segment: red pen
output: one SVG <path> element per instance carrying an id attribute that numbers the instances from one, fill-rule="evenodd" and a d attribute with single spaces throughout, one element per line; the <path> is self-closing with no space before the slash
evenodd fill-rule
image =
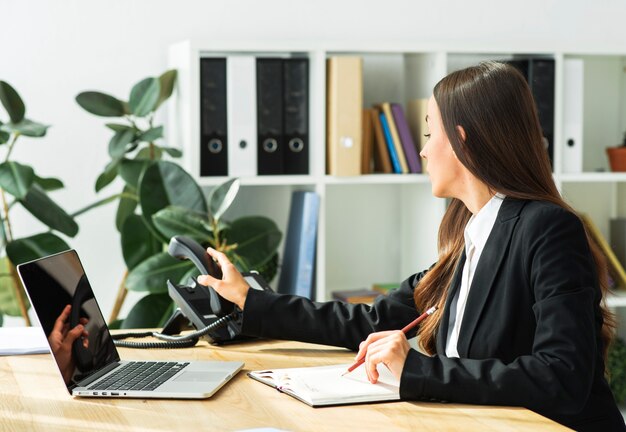
<path id="1" fill-rule="evenodd" d="M 416 326 L 426 318 L 436 311 L 438 308 L 437 306 L 433 306 L 410 323 L 405 326 L 401 331 L 405 334 Z M 341 375 L 343 376 L 351 372 L 361 365 L 365 362 L 365 355 L 360 360 L 356 362 L 348 368 L 348 370 Z"/>

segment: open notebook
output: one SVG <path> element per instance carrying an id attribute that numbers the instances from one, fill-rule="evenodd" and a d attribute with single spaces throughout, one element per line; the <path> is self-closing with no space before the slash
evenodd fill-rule
<path id="1" fill-rule="evenodd" d="M 273 387 L 313 407 L 399 400 L 399 382 L 386 367 L 379 367 L 380 378 L 376 384 L 371 384 L 368 380 L 363 366 L 344 376 L 342 376 L 350 364 L 328 366 L 278 369 L 248 372 L 248 376 L 256 380 Z"/>

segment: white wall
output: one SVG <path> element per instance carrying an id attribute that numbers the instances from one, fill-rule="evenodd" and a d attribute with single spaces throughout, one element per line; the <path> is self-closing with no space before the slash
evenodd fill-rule
<path id="1" fill-rule="evenodd" d="M 0 79 L 9 81 L 27 102 L 27 117 L 53 125 L 44 139 L 22 139 L 14 153 L 14 159 L 32 164 L 40 175 L 61 177 L 67 188 L 52 195 L 66 210 L 73 211 L 120 188 L 114 185 L 97 195 L 94 191 L 95 180 L 107 161 L 107 144 L 111 134 L 103 126 L 105 120 L 86 114 L 74 101 L 75 95 L 84 90 L 97 89 L 125 98 L 135 82 L 144 77 L 158 75 L 166 69 L 166 51 L 169 44 L 191 38 L 219 45 L 219 41 L 295 40 L 318 45 L 368 40 L 385 46 L 404 45 L 418 41 L 479 51 L 485 49 L 506 51 L 514 49 L 527 51 L 626 52 L 626 3 L 618 0 L 605 0 L 601 2 L 532 0 L 509 2 L 491 0 L 444 0 L 427 2 L 406 0 L 321 0 L 310 1 L 276 0 L 185 1 L 157 0 L 95 1 L 87 0 L 0 0 Z M 99 209 L 79 218 L 80 234 L 68 242 L 79 251 L 106 316 L 111 310 L 118 285 L 124 270 L 117 233 L 114 228 L 114 206 Z M 14 233 L 20 237 L 41 231 L 42 227 L 25 213 L 15 213 Z M 6 119 L 6 114 L 0 110 L 0 118 Z"/>

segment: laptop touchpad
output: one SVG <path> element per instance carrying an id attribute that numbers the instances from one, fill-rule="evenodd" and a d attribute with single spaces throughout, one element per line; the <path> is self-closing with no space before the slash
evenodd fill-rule
<path id="1" fill-rule="evenodd" d="M 205 372 L 191 371 L 184 372 L 174 379 L 174 381 L 191 382 L 202 382 L 217 381 L 221 381 L 225 378 L 225 374 L 223 372 L 219 373 L 215 372 Z"/>

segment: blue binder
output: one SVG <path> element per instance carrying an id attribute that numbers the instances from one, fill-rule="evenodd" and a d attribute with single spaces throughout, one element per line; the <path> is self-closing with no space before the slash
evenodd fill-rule
<path id="1" fill-rule="evenodd" d="M 292 196 L 280 276 L 278 286 L 278 293 L 293 294 L 313 299 L 315 295 L 315 266 L 316 246 L 320 199 L 317 193 L 309 191 L 293 191 Z"/>

